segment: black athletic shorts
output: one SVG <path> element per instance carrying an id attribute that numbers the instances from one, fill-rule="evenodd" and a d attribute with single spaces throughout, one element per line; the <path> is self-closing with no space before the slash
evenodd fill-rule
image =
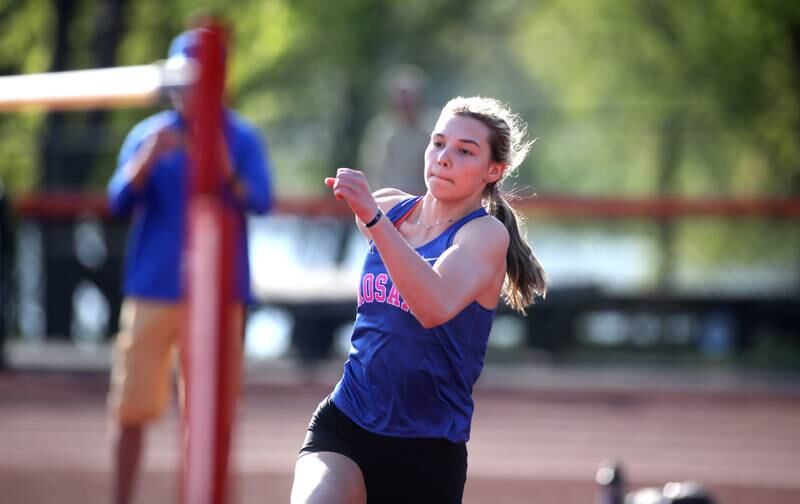
<path id="1" fill-rule="evenodd" d="M 388 504 L 392 503 L 415 504 L 435 503 L 440 504 L 461 503 L 467 472 L 467 454 L 466 443 L 454 443 L 444 438 L 409 438 L 378 435 L 364 429 L 351 420 L 336 407 L 329 396 L 322 401 L 312 416 L 300 455 L 319 452 L 335 452 L 346 456 L 354 461 L 361 469 L 366 485 L 368 504 Z"/>

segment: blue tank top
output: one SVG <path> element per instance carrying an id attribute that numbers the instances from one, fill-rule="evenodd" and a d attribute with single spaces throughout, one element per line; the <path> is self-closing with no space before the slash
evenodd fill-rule
<path id="1" fill-rule="evenodd" d="M 468 441 L 473 410 L 472 389 L 482 369 L 489 335 L 495 312 L 474 301 L 449 321 L 437 327 L 425 329 L 410 312 L 408 307 L 395 287 L 374 244 L 370 243 L 359 286 L 357 314 L 351 339 L 351 349 L 343 373 L 332 394 L 333 403 L 349 418 L 368 431 L 382 435 L 402 437 L 445 438 L 453 442 Z M 456 232 L 471 220 L 488 215 L 481 207 L 456 222 L 435 239 L 414 250 L 432 265 L 451 245 Z M 422 197 L 415 197 L 402 201 L 386 214 L 395 223 L 405 216 Z"/>

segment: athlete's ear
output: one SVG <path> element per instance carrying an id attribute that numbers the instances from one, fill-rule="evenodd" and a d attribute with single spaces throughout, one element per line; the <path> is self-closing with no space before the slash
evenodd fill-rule
<path id="1" fill-rule="evenodd" d="M 485 181 L 488 184 L 494 183 L 498 181 L 502 176 L 507 166 L 505 163 L 495 162 L 490 162 Z"/>

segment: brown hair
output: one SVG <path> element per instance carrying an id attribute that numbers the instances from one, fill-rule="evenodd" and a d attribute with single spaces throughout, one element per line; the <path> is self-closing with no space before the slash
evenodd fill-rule
<path id="1" fill-rule="evenodd" d="M 500 180 L 486 186 L 483 196 L 483 203 L 488 213 L 504 224 L 510 236 L 510 242 L 506 258 L 507 271 L 503 291 L 504 300 L 514 309 L 524 314 L 526 306 L 532 304 L 537 296 L 545 296 L 547 288 L 547 280 L 545 271 L 526 240 L 523 216 L 511 207 L 507 201 L 507 195 L 498 187 L 500 183 L 513 173 L 525 158 L 534 142 L 525 139 L 527 132 L 527 124 L 507 106 L 495 99 L 480 97 L 457 97 L 447 103 L 441 112 L 475 119 L 486 125 L 489 130 L 489 140 L 492 161 L 505 164 L 506 168 Z"/>

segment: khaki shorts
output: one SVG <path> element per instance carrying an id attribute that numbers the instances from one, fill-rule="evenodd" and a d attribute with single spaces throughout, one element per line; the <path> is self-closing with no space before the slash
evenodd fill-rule
<path id="1" fill-rule="evenodd" d="M 119 328 L 114 350 L 108 399 L 108 405 L 111 416 L 123 425 L 136 425 L 161 417 L 170 401 L 173 373 L 184 326 L 185 312 L 182 304 L 158 302 L 134 298 L 126 298 L 121 308 Z M 238 304 L 234 309 L 230 338 L 234 345 L 233 382 L 234 393 L 238 394 L 240 381 L 243 332 L 243 308 Z M 183 404 L 183 380 L 180 378 L 178 387 L 181 407 Z"/>

